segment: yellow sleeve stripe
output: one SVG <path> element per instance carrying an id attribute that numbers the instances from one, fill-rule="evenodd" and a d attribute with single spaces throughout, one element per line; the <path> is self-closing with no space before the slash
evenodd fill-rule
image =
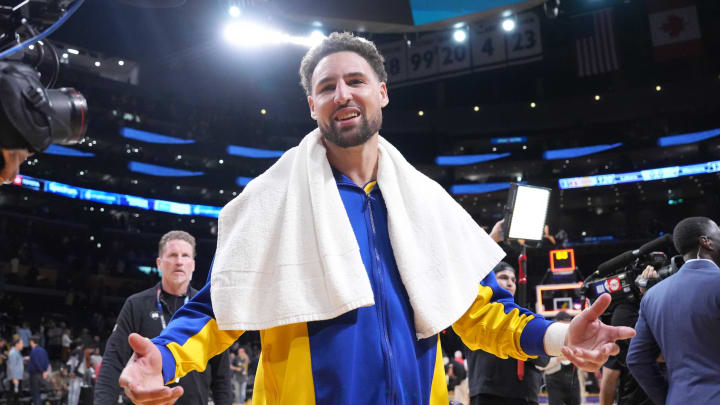
<path id="1" fill-rule="evenodd" d="M 504 305 L 499 302 L 490 302 L 494 293 L 491 287 L 480 285 L 478 297 L 465 314 L 453 324 L 453 328 L 467 346 L 472 350 L 481 349 L 502 358 L 512 357 L 521 360 L 526 360 L 537 356 L 529 356 L 522 350 L 520 341 L 523 329 L 535 316 L 522 314 L 516 307 L 506 314 Z"/>
<path id="2" fill-rule="evenodd" d="M 175 342 L 170 342 L 166 346 L 173 356 L 176 362 L 175 379 L 179 378 L 194 370 L 200 372 L 204 371 L 209 360 L 216 355 L 221 353 L 234 343 L 237 338 L 245 331 L 235 330 L 220 330 L 217 325 L 215 319 L 211 318 L 207 324 L 196 334 L 190 337 L 182 346 Z"/>

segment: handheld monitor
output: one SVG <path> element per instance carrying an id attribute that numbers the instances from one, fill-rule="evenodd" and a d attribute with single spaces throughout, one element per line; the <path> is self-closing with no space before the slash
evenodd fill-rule
<path id="1" fill-rule="evenodd" d="M 509 190 L 508 201 L 506 207 L 504 229 L 504 233 L 507 239 L 519 239 L 535 241 L 542 240 L 544 228 L 546 221 L 548 206 L 550 198 L 551 189 L 542 187 L 523 185 L 512 183 Z"/>

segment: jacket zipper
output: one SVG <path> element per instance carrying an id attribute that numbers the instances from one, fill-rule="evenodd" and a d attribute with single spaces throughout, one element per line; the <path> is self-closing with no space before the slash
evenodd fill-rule
<path id="1" fill-rule="evenodd" d="M 395 403 L 394 383 L 392 367 L 393 356 L 390 341 L 387 322 L 386 306 L 384 300 L 384 284 L 383 277 L 377 245 L 376 231 L 372 206 L 372 201 L 370 195 L 366 193 L 366 198 L 372 233 L 372 246 L 374 258 L 373 263 L 373 271 L 377 279 L 378 287 L 378 296 L 376 300 L 378 307 L 378 315 L 380 319 L 380 324 L 382 339 L 381 345 L 386 359 L 385 364 L 388 387 L 388 397 L 390 404 Z"/>

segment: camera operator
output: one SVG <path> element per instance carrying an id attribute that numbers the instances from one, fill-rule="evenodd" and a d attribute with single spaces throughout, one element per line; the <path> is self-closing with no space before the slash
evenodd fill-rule
<path id="1" fill-rule="evenodd" d="M 632 339 L 627 357 L 627 365 L 633 375 L 655 404 L 690 404 L 717 403 L 720 398 L 720 385 L 717 380 L 720 373 L 720 323 L 720 301 L 718 297 L 720 286 L 720 229 L 714 221 L 705 217 L 690 217 L 679 222 L 674 229 L 673 242 L 686 261 L 675 276 L 667 278 L 648 291 L 641 301 L 639 317 L 636 326 L 637 337 Z M 664 356 L 667 366 L 667 380 L 660 372 L 656 359 L 661 352 Z"/>
<path id="2" fill-rule="evenodd" d="M 600 390 L 600 405 L 613 405 L 617 394 L 617 405 L 651 405 L 650 399 L 627 368 L 626 359 L 629 346 L 629 342 L 623 342 L 620 346 L 620 354 L 611 357 L 602 368 L 602 378 Z M 626 302 L 617 305 L 612 313 L 611 322 L 612 326 L 627 326 L 632 327 L 637 323 L 639 307 L 637 304 Z M 646 280 L 659 278 L 653 266 L 648 265 L 642 273 L 641 277 Z M 645 293 L 646 289 L 641 288 L 640 292 Z"/>

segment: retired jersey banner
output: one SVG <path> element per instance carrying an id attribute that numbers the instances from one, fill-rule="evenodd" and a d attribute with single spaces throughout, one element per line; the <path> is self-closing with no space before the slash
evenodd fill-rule
<path id="1" fill-rule="evenodd" d="M 684 57 L 697 56 L 702 52 L 701 33 L 695 4 L 691 1 L 685 0 L 647 0 L 651 36 L 654 47 L 656 59 L 661 60 Z"/>
<path id="2" fill-rule="evenodd" d="M 429 33 L 420 36 L 410 42 L 399 41 L 377 46 L 385 59 L 385 64 L 388 75 L 388 85 L 396 86 L 423 82 L 483 70 L 501 68 L 510 65 L 528 63 L 541 60 L 543 51 L 539 18 L 534 12 L 518 14 L 516 29 L 507 33 L 500 27 L 500 21 L 474 23 L 467 27 L 467 38 L 459 43 L 453 37 L 454 30 Z"/>

